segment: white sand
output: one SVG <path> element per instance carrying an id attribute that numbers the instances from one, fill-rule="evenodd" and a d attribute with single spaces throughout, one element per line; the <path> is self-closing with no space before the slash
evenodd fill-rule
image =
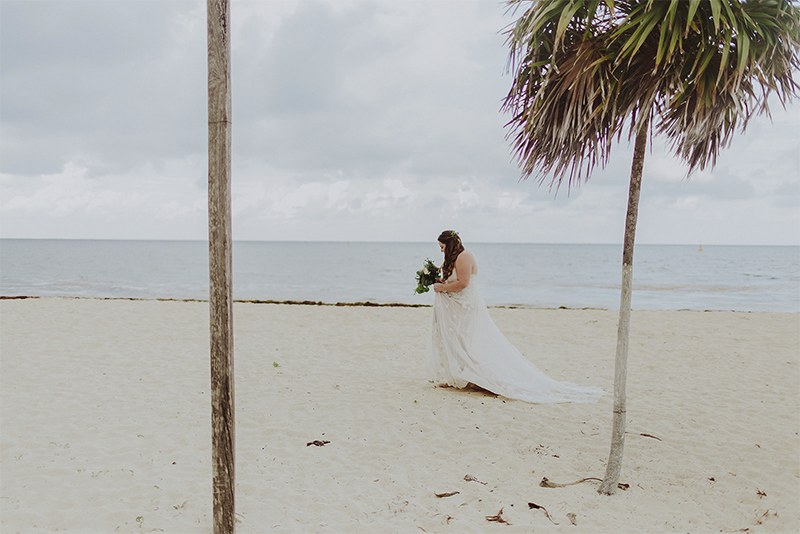
<path id="1" fill-rule="evenodd" d="M 631 488 L 611 497 L 597 495 L 595 481 L 558 489 L 539 488 L 542 477 L 562 483 L 603 475 L 610 439 L 611 393 L 596 404 L 533 404 L 432 386 L 421 368 L 431 309 L 330 307 L 236 304 L 237 531 L 241 533 L 284 532 L 542 532 L 607 533 L 800 532 L 800 314 L 705 312 L 634 312 L 628 380 L 628 427 L 622 479 Z M 207 303 L 182 302 L 33 299 L 0 301 L 1 476 L 0 529 L 1 533 L 211 532 L 210 410 Z M 519 349 L 554 377 L 612 390 L 616 311 L 492 309 L 497 324 Z M 485 520 L 501 510 L 511 526 Z M 529 510 L 529 501 L 546 507 L 558 527 L 540 510 Z M 325 447 L 306 446 L 311 440 L 330 440 Z M 574 512 L 578 526 L 572 526 L 566 514 Z M 433 493 L 460 492 L 442 499 Z M 463 480 L 469 474 L 486 484 Z"/>

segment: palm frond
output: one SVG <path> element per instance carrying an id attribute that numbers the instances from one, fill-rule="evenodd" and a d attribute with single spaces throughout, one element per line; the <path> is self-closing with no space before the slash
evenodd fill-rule
<path id="1" fill-rule="evenodd" d="M 666 136 L 676 156 L 688 163 L 690 172 L 714 163 L 720 150 L 728 145 L 738 126 L 742 131 L 754 114 L 768 112 L 767 98 L 775 92 L 783 105 L 795 96 L 799 87 L 792 76 L 800 67 L 800 10 L 789 0 L 693 0 L 645 1 L 623 0 L 534 0 L 506 34 L 510 48 L 509 67 L 515 77 L 502 109 L 511 114 L 509 138 L 525 179 L 535 174 L 540 181 L 553 172 L 551 188 L 566 179 L 570 187 L 579 183 L 597 164 L 606 165 L 614 138 L 618 139 L 627 123 L 631 137 L 652 117 L 653 130 Z M 511 0 L 510 7 L 520 7 L 524 0 Z"/>

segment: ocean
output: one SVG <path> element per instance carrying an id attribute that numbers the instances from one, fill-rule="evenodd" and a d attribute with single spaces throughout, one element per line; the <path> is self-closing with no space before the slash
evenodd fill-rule
<path id="1" fill-rule="evenodd" d="M 198 241 L 68 240 L 0 239 L 0 296 L 208 299 L 208 243 Z M 436 243 L 257 242 L 236 241 L 233 250 L 234 300 L 253 300 L 432 304 L 434 294 L 415 295 L 415 274 L 427 257 L 440 265 L 442 256 Z M 721 246 L 639 245 L 635 249 L 633 310 L 711 310 L 800 312 L 800 246 Z M 468 243 L 479 264 L 479 285 L 489 306 L 515 306 L 539 308 L 619 308 L 622 245 L 526 244 L 500 244 Z"/>

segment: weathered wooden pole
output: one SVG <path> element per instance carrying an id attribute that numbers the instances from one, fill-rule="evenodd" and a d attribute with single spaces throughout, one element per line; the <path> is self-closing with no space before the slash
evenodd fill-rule
<path id="1" fill-rule="evenodd" d="M 208 165 L 210 312 L 210 344 L 212 412 L 213 514 L 213 534 L 230 534 L 234 532 L 235 510 L 234 488 L 235 480 L 235 445 L 233 347 L 232 252 L 231 205 L 231 132 L 230 45 L 229 35 L 230 21 L 230 0 L 207 0 L 208 92 L 208 121 L 209 155 Z"/>

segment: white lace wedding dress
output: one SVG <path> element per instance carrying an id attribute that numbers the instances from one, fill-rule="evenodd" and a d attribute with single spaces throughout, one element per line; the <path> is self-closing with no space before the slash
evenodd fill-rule
<path id="1" fill-rule="evenodd" d="M 472 275 L 469 286 L 459 292 L 441 292 L 435 294 L 431 337 L 428 344 L 426 358 L 427 370 L 438 383 L 444 383 L 457 388 L 463 388 L 471 383 L 504 397 L 536 403 L 577 402 L 582 403 L 595 402 L 605 393 L 601 388 L 580 386 L 569 382 L 559 382 L 549 377 L 526 358 L 510 343 L 495 325 L 489 314 L 482 296 L 477 287 L 477 275 Z M 458 279 L 454 272 L 448 282 Z"/>

